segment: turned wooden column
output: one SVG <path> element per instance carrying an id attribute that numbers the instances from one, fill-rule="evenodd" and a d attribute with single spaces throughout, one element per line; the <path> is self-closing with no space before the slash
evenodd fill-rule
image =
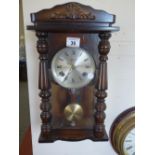
<path id="1" fill-rule="evenodd" d="M 107 96 L 107 91 L 106 93 L 107 87 L 107 62 L 108 58 L 107 56 L 110 50 L 110 42 L 107 40 L 111 37 L 111 33 L 109 32 L 102 32 L 104 33 L 100 33 L 99 36 L 101 40 L 98 47 L 100 56 L 99 57 L 99 67 L 98 78 L 96 88 L 96 95 L 95 93 L 96 98 L 95 109 L 96 109 L 95 116 L 95 123 L 94 134 L 96 138 L 100 138 L 104 137 L 104 132 L 105 128 L 104 123 L 105 118 L 105 114 L 104 112 L 106 108 L 105 99 Z"/>
<path id="2" fill-rule="evenodd" d="M 39 96 L 41 97 L 41 101 L 40 108 L 42 112 L 41 112 L 40 116 L 42 121 L 41 132 L 41 136 L 47 138 L 49 135 L 51 130 L 51 126 L 50 124 L 52 116 L 51 116 L 50 95 L 51 97 L 50 89 L 50 85 L 48 73 L 48 43 L 47 41 L 48 33 L 42 32 L 36 32 L 36 36 L 38 37 L 37 45 L 37 49 L 40 55 L 39 57 L 40 61 L 39 68 L 39 89 L 41 90 Z"/>

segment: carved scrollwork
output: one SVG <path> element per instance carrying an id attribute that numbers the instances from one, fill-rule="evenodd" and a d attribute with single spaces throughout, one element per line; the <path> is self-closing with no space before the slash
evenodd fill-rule
<path id="1" fill-rule="evenodd" d="M 77 3 L 68 3 L 66 4 L 65 5 L 65 6 L 60 8 L 60 7 L 55 8 L 53 12 L 51 13 L 50 18 L 51 19 L 68 19 L 85 20 L 83 19 L 89 20 L 93 20 L 95 19 L 95 15 L 91 15 L 93 14 L 87 10 Z"/>

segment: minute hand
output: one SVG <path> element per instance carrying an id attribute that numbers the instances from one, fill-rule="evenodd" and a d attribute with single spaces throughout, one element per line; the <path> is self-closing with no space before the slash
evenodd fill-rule
<path id="1" fill-rule="evenodd" d="M 68 74 L 66 76 L 63 81 L 67 80 L 69 76 L 72 71 L 72 67 L 70 67 Z"/>

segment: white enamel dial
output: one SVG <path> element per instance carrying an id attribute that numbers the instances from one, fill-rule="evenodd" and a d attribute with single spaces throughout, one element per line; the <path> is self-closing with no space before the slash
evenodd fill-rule
<path id="1" fill-rule="evenodd" d="M 123 149 L 125 153 L 125 155 L 135 155 L 135 128 L 132 128 L 134 129 L 130 130 L 125 138 L 123 145 Z"/>
<path id="2" fill-rule="evenodd" d="M 60 85 L 66 88 L 80 88 L 86 85 L 94 78 L 95 70 L 95 64 L 93 59 L 84 49 L 76 47 L 68 47 L 64 48 L 58 52 L 57 52 L 52 61 L 51 66 L 53 77 L 56 82 Z"/>

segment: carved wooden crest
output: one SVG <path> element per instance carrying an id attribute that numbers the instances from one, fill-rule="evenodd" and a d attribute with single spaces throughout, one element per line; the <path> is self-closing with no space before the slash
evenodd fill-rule
<path id="1" fill-rule="evenodd" d="M 51 19 L 80 19 L 80 20 L 84 19 L 91 20 L 95 19 L 95 15 L 94 15 L 81 5 L 82 4 L 76 3 L 69 3 L 65 4 L 62 8 L 62 6 L 58 6 L 54 8 L 50 16 Z"/>
<path id="2" fill-rule="evenodd" d="M 89 30 L 95 30 L 94 33 L 97 25 L 100 30 L 103 29 L 113 30 L 116 28 L 111 27 L 111 24 L 115 23 L 115 15 L 109 13 L 103 10 L 99 10 L 95 9 L 90 6 L 85 5 L 75 2 L 69 2 L 69 3 L 57 5 L 51 8 L 44 9 L 34 13 L 31 13 L 31 21 L 36 24 L 35 25 L 34 27 L 41 30 L 48 27 L 48 29 L 54 30 L 58 31 L 57 30 L 63 31 L 61 30 L 65 28 L 67 32 L 68 31 L 77 29 L 77 31 L 81 29 L 81 26 L 88 23 L 90 25 L 85 29 L 86 24 L 84 27 L 85 31 L 88 31 L 88 27 L 91 29 Z M 78 24 L 82 24 L 80 27 Z M 68 23 L 68 25 L 65 24 Z M 69 26 L 70 24 L 70 28 Z"/>

